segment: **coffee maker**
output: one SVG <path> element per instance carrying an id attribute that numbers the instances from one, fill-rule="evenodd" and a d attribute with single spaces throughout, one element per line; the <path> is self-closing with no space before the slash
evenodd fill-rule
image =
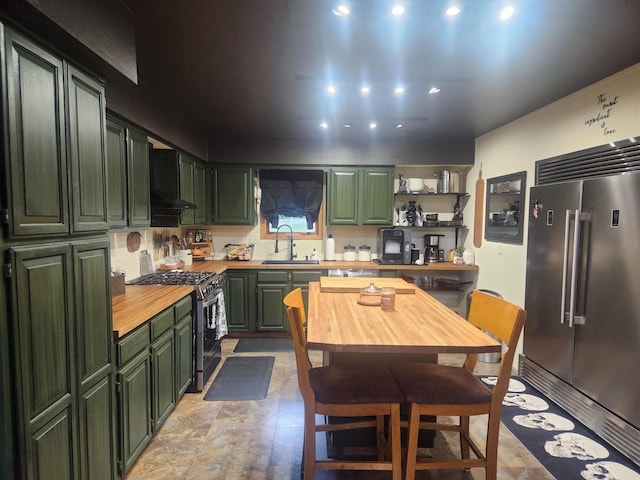
<path id="1" fill-rule="evenodd" d="M 439 245 L 440 237 L 445 236 L 442 234 L 424 234 L 424 246 L 425 244 L 424 259 L 425 263 L 435 263 L 439 261 Z"/>

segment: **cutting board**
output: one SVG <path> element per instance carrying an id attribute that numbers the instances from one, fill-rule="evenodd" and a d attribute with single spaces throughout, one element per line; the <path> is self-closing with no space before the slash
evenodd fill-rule
<path id="1" fill-rule="evenodd" d="M 474 224 L 474 237 L 473 242 L 475 247 L 477 248 L 481 247 L 483 232 L 483 206 L 485 187 L 484 181 L 482 178 L 482 165 L 479 171 L 478 178 L 476 182 L 475 195 Z"/>
<path id="2" fill-rule="evenodd" d="M 336 292 L 359 293 L 361 289 L 369 286 L 371 282 L 374 282 L 375 286 L 380 288 L 389 287 L 395 288 L 397 294 L 415 294 L 415 286 L 407 282 L 400 278 L 384 278 L 378 277 L 374 278 L 366 277 L 328 277 L 324 276 L 320 278 L 320 286 L 322 292 Z"/>

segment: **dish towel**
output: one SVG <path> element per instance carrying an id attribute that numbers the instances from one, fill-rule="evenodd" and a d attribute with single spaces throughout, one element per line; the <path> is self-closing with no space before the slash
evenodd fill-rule
<path id="1" fill-rule="evenodd" d="M 224 299 L 224 295 L 223 292 L 219 292 L 216 298 L 215 309 L 215 318 L 217 326 L 216 333 L 216 340 L 217 340 L 228 334 L 228 329 Z"/>

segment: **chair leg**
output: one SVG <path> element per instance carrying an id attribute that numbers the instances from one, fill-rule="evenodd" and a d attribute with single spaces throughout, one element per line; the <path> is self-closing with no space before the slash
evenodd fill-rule
<path id="1" fill-rule="evenodd" d="M 500 415 L 490 415 L 488 422 L 488 427 L 486 442 L 486 480 L 496 480 L 497 476 L 497 460 L 498 446 L 500 422 Z"/>
<path id="2" fill-rule="evenodd" d="M 384 428 L 384 416 L 378 415 L 376 418 L 376 441 L 377 449 L 378 461 L 385 461 L 385 451 L 383 442 L 381 441 L 384 436 L 385 429 Z"/>
<path id="3" fill-rule="evenodd" d="M 470 429 L 470 419 L 468 416 L 464 416 L 460 418 L 460 425 L 461 429 L 460 434 L 460 439 L 461 459 L 470 459 L 470 447 L 468 441 Z"/>
<path id="4" fill-rule="evenodd" d="M 316 450 L 316 435 L 315 412 L 305 409 L 304 428 L 303 453 L 303 476 L 304 480 L 314 480 L 315 476 Z"/>
<path id="5" fill-rule="evenodd" d="M 391 404 L 391 412 L 389 422 L 389 439 L 391 452 L 392 470 L 392 480 L 401 480 L 402 470 L 402 459 L 400 427 L 400 404 Z"/>
<path id="6" fill-rule="evenodd" d="M 415 476 L 417 457 L 417 449 L 420 418 L 420 408 L 418 404 L 412 403 L 410 409 L 410 413 L 408 425 L 407 459 L 406 464 L 406 480 L 414 480 Z"/>

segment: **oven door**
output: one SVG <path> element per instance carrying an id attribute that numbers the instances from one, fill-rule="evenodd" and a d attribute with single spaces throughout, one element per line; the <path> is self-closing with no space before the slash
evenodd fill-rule
<path id="1" fill-rule="evenodd" d="M 224 307 L 219 300 L 224 292 L 221 288 L 217 288 L 208 294 L 206 298 L 197 300 L 196 333 L 195 366 L 196 367 L 195 378 L 195 391 L 202 391 L 205 384 L 213 372 L 220 361 L 221 355 L 220 340 L 217 340 L 217 329 L 219 321 L 219 315 L 224 314 L 219 310 Z"/>

